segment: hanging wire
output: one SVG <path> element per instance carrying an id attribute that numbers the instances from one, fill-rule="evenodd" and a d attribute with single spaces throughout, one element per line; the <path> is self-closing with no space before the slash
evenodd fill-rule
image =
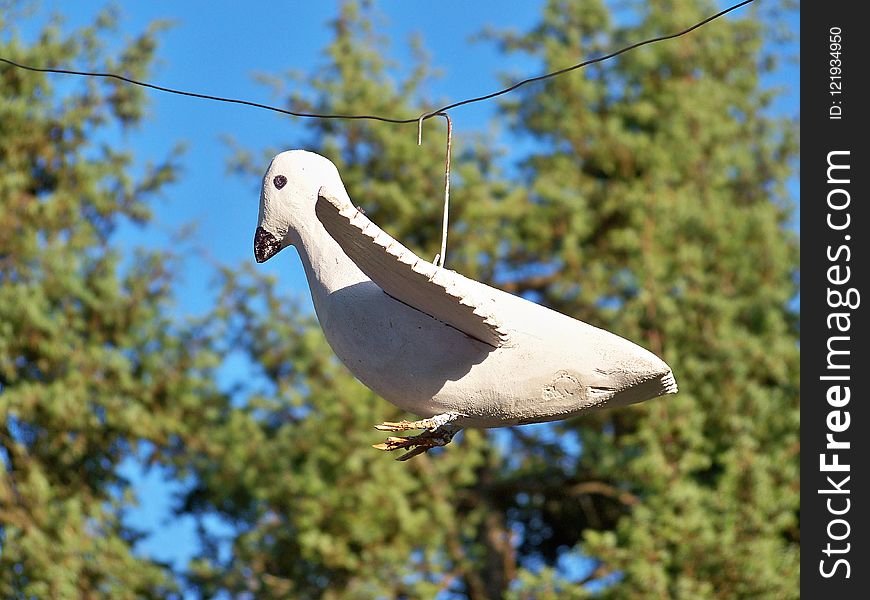
<path id="1" fill-rule="evenodd" d="M 372 120 L 401 124 L 424 121 L 454 108 L 491 99 L 508 93 L 524 85 L 558 76 L 587 66 L 613 58 L 638 47 L 683 36 L 755 0 L 744 0 L 701 21 L 688 28 L 678 32 L 649 39 L 631 45 L 614 52 L 578 63 L 562 69 L 521 80 L 507 87 L 491 93 L 455 102 L 426 113 L 417 118 L 400 119 L 368 114 L 346 114 L 316 113 L 292 110 L 241 99 L 232 98 L 181 90 L 137 80 L 114 73 L 94 72 L 57 68 L 41 68 L 23 64 L 0 56 L 0 61 L 14 67 L 35 72 L 64 74 L 114 79 L 142 87 L 167 93 L 226 103 L 244 105 L 302 118 Z"/>

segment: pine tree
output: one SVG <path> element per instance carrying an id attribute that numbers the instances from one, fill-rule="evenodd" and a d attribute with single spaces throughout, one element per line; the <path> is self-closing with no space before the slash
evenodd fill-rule
<path id="1" fill-rule="evenodd" d="M 241 409 L 228 416 L 212 452 L 193 465 L 202 482 L 189 495 L 185 509 L 198 516 L 217 514 L 229 523 L 241 523 L 228 558 L 217 540 L 204 533 L 210 550 L 194 566 L 195 581 L 206 598 L 219 590 L 254 593 L 258 598 L 313 597 L 331 598 L 432 597 L 439 589 L 462 588 L 477 597 L 490 595 L 484 573 L 489 554 L 483 530 L 493 514 L 467 488 L 478 485 L 477 470 L 495 457 L 482 432 L 469 431 L 455 451 L 400 464 L 370 448 L 382 438 L 371 425 L 403 415 L 359 384 L 335 358 L 315 321 L 300 312 L 294 301 L 276 295 L 274 283 L 246 272 L 227 271 L 215 327 L 233 348 L 246 352 L 264 381 L 252 390 L 249 379 Z M 367 213 L 423 256 L 438 253 L 443 192 L 444 136 L 428 121 L 423 147 L 418 149 L 414 124 L 314 121 L 308 139 L 287 145 L 321 152 L 335 161 L 351 194 Z M 312 97 L 294 97 L 295 104 L 321 112 L 365 112 L 416 117 L 426 109 L 410 102 L 428 73 L 421 63 L 401 85 L 391 82 L 380 39 L 374 34 L 371 12 L 347 2 L 332 25 L 335 39 L 325 52 L 327 63 L 311 81 Z M 464 200 L 451 211 L 459 224 L 452 229 L 447 263 L 483 271 L 487 266 L 468 259 L 492 251 L 499 199 L 506 196 L 506 187 L 490 174 L 494 160 L 483 144 L 467 140 L 455 148 L 452 189 Z M 259 162 L 246 155 L 237 160 L 249 177 L 259 177 L 273 149 Z"/>
<path id="2" fill-rule="evenodd" d="M 679 395 L 544 426 L 465 432 L 447 449 L 400 464 L 368 447 L 380 439 L 371 424 L 403 415 L 360 385 L 333 356 L 315 320 L 253 269 L 223 268 L 217 306 L 192 326 L 168 317 L 174 283 L 170 256 L 141 253 L 133 260 L 114 246 L 113 231 L 122 220 L 148 223 L 148 202 L 176 173 L 172 157 L 137 180 L 129 174 L 135 157 L 99 143 L 109 129 L 139 124 L 145 99 L 137 89 L 89 80 L 60 88 L 48 77 L 0 66 L 0 390 L 0 592 L 3 597 L 166 597 L 179 588 L 179 574 L 200 597 L 313 598 L 679 598 L 786 598 L 798 596 L 798 353 L 795 317 L 789 310 L 798 256 L 784 184 L 797 149 L 794 125 L 768 116 L 774 93 L 763 88 L 761 76 L 775 66 L 763 41 L 778 15 L 734 14 L 686 37 L 636 50 L 595 67 L 524 88 L 501 105 L 514 134 L 534 140 L 514 177 L 499 170 L 504 151 L 490 137 L 462 135 L 455 140 L 448 267 L 620 334 L 650 348 L 672 364 L 681 388 Z M 444 126 L 431 119 L 418 149 L 414 125 L 312 120 L 308 135 L 264 154 L 297 146 L 321 152 L 337 163 L 351 196 L 371 218 L 422 256 L 433 257 L 439 248 Z M 431 75 L 423 49 L 409 74 L 392 64 L 371 3 L 343 2 L 323 64 L 289 100 L 324 112 L 379 113 L 413 118 L 441 103 L 420 92 Z M 616 12 L 599 0 L 549 0 L 535 29 L 497 38 L 505 52 L 526 52 L 552 70 L 640 39 L 675 31 L 716 11 L 708 0 L 623 3 Z M 202 552 L 183 574 L 133 553 L 138 533 L 123 525 L 123 510 L 134 500 L 116 466 L 130 456 L 165 465 L 190 486 L 178 512 L 201 519 Z M 53 25 L 29 47 L 0 19 L 2 55 L 32 64 L 67 63 L 144 75 L 154 51 L 153 30 L 134 40 L 115 62 L 106 58 L 102 44 L 112 20 L 105 16 L 93 27 L 66 37 Z M 217 367 L 230 353 L 246 355 L 253 370 L 224 395 L 216 390 Z M 256 181 L 265 163 L 243 155 L 234 162 Z M 210 517 L 221 518 L 231 533 L 209 527 Z"/>
<path id="3" fill-rule="evenodd" d="M 144 95 L 135 88 L 91 80 L 64 81 L 0 64 L 0 281 L 0 597 L 9 598 L 166 598 L 178 585 L 169 569 L 132 552 L 141 533 L 123 524 L 124 509 L 136 500 L 117 468 L 126 457 L 154 460 L 182 446 L 190 424 L 203 420 L 196 415 L 209 407 L 210 376 L 198 377 L 210 353 L 198 353 L 198 339 L 180 332 L 169 319 L 172 264 L 167 256 L 154 253 L 123 253 L 114 246 L 113 233 L 121 222 L 148 223 L 150 201 L 176 174 L 176 156 L 144 169 L 141 178 L 130 175 L 136 156 L 106 141 L 115 131 L 134 127 L 143 116 Z M 31 45 L 21 40 L 12 24 L 14 10 L 0 15 L 0 55 L 31 65 L 75 64 L 142 77 L 146 74 L 156 46 L 153 28 L 123 46 L 114 60 L 107 57 L 106 45 L 115 17 L 106 12 L 91 26 L 65 35 L 57 21 L 46 26 Z"/>
<path id="4" fill-rule="evenodd" d="M 259 597 L 430 597 L 439 589 L 454 598 L 562 598 L 589 596 L 595 589 L 610 597 L 789 597 L 797 594 L 798 542 L 797 350 L 794 318 L 786 306 L 795 293 L 796 242 L 785 226 L 790 213 L 783 186 L 796 147 L 793 127 L 766 116 L 773 94 L 761 89 L 759 76 L 772 66 L 762 47 L 764 27 L 749 15 L 718 22 L 699 34 L 642 49 L 585 71 L 533 86 L 504 104 L 504 115 L 541 150 L 523 158 L 520 180 L 510 181 L 495 167 L 500 152 L 489 139 L 457 139 L 448 266 L 642 343 L 673 364 L 682 390 L 678 396 L 537 428 L 516 428 L 503 435 L 470 431 L 446 452 L 397 465 L 365 447 L 377 438 L 368 428 L 390 409 L 352 379 L 332 356 L 314 322 L 276 294 L 270 282 L 228 273 L 221 311 L 239 318 L 229 337 L 262 367 L 268 383 L 228 420 L 225 447 L 245 446 L 243 453 L 220 451 L 195 468 L 207 474 L 191 498 L 190 511 L 242 524 L 226 560 L 216 544 L 196 567 L 203 593 L 251 591 Z M 416 149 L 412 126 L 326 121 L 311 123 L 309 138 L 286 145 L 320 151 L 336 162 L 351 195 L 373 220 L 425 257 L 438 249 L 442 142 L 427 122 L 426 147 Z M 296 94 L 290 100 L 324 112 L 375 113 L 414 117 L 439 104 L 418 91 L 428 75 L 424 61 L 398 85 L 370 11 L 346 1 L 337 20 L 325 67 L 308 81 L 314 95 Z M 641 38 L 674 32 L 715 11 L 710 2 L 682 1 L 632 5 L 640 22 L 619 26 L 602 2 L 548 1 L 539 27 L 525 35 L 501 37 L 505 51 L 526 50 L 552 70 Z"/>
<path id="5" fill-rule="evenodd" d="M 798 146 L 794 125 L 766 114 L 774 94 L 761 88 L 760 75 L 776 66 L 763 47 L 765 28 L 751 11 L 716 23 L 695 34 L 633 51 L 574 77 L 556 79 L 521 94 L 504 106 L 518 132 L 545 144 L 548 150 L 525 159 L 529 214 L 522 221 L 526 229 L 506 256 L 514 271 L 539 262 L 553 266 L 551 278 L 532 288 L 544 303 L 642 343 L 672 364 L 681 389 L 677 396 L 566 423 L 556 428 L 582 440 L 580 459 L 567 473 L 538 473 L 553 484 L 525 506 L 520 521 L 542 523 L 543 552 L 554 558 L 564 544 L 595 560 L 589 581 L 608 583 L 605 598 L 781 598 L 798 596 L 799 550 L 798 334 L 788 304 L 797 292 L 793 277 L 798 265 L 796 237 L 787 228 L 791 210 L 783 187 Z M 524 36 L 503 38 L 504 46 L 538 56 L 549 70 L 628 42 L 676 31 L 716 11 L 712 2 L 676 1 L 637 4 L 638 24 L 616 26 L 600 2 L 549 1 L 540 27 Z M 550 575 L 529 579 L 519 596 L 540 598 L 554 583 Z M 582 503 L 563 492 L 572 484 L 582 487 L 596 481 L 598 493 Z"/>

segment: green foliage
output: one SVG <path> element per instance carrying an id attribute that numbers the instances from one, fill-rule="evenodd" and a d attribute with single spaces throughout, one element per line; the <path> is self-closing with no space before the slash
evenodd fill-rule
<path id="1" fill-rule="evenodd" d="M 581 550 L 597 560 L 599 575 L 618 572 L 620 580 L 603 595 L 615 598 L 796 597 L 799 568 L 798 385 L 799 357 L 794 319 L 785 306 L 797 291 L 792 278 L 798 262 L 796 237 L 786 230 L 789 214 L 783 184 L 797 150 L 795 126 L 765 116 L 773 95 L 759 88 L 760 74 L 771 65 L 762 51 L 762 25 L 751 16 L 719 22 L 697 35 L 636 50 L 581 77 L 552 80 L 505 103 L 517 130 L 562 150 L 533 155 L 525 161 L 531 213 L 523 221 L 527 228 L 507 261 L 520 270 L 526 261 L 558 263 L 558 276 L 537 291 L 545 303 L 643 343 L 672 364 L 681 388 L 679 396 L 558 426 L 576 432 L 586 447 L 572 477 L 603 481 L 632 493 L 641 500 L 619 517 L 582 510 L 576 526 L 585 528 Z M 565 64 L 578 47 L 594 54 L 605 19 L 596 5 L 553 2 L 540 28 L 524 37 L 505 39 L 505 45 L 538 55 L 549 69 Z M 670 2 L 648 5 L 629 35 L 641 39 L 680 29 L 715 10 L 710 2 Z M 547 224 L 571 223 L 539 237 L 533 229 Z M 629 33 L 611 27 L 610 38 L 627 40 Z M 549 511 L 542 501 L 528 512 Z"/>
<path id="2" fill-rule="evenodd" d="M 97 141 L 112 124 L 135 125 L 141 113 L 142 96 L 88 81 L 62 96 L 46 76 L 0 65 L 0 166 L 0 462 L 0 595 L 4 598 L 161 598 L 176 586 L 172 575 L 162 566 L 132 554 L 132 543 L 139 535 L 120 523 L 124 508 L 133 500 L 116 469 L 122 459 L 138 449 L 168 447 L 172 438 L 182 432 L 188 410 L 202 410 L 206 380 L 197 381 L 197 366 L 187 340 L 176 334 L 167 315 L 171 270 L 164 256 L 140 254 L 126 270 L 120 267 L 121 255 L 110 246 L 111 232 L 121 220 L 148 221 L 148 199 L 175 175 L 172 159 L 148 169 L 139 180 L 128 175 L 134 156 Z M 0 54 L 31 65 L 83 62 L 107 69 L 123 66 L 134 72 L 146 70 L 154 45 L 151 32 L 131 42 L 119 63 L 104 65 L 97 61 L 112 18 L 107 13 L 93 26 L 64 37 L 56 24 L 49 25 L 32 46 L 23 45 L 9 24 L 0 20 Z"/>
<path id="3" fill-rule="evenodd" d="M 269 521 L 296 540 L 317 539 L 322 554 L 286 547 L 280 552 L 247 534 L 241 539 L 259 545 L 259 556 L 289 564 L 234 560 L 211 571 L 212 583 L 237 570 L 288 578 L 283 589 L 304 597 L 427 597 L 435 583 L 462 597 L 586 597 L 594 589 L 611 598 L 796 597 L 798 570 L 798 352 L 794 318 L 786 307 L 796 291 L 797 244 L 786 228 L 790 212 L 783 186 L 797 149 L 794 125 L 766 116 L 773 94 L 760 87 L 760 74 L 774 66 L 762 46 L 764 26 L 750 13 L 713 24 L 700 34 L 637 50 L 614 61 L 528 88 L 502 104 L 517 136 L 530 136 L 540 150 L 523 157 L 520 179 L 512 182 L 495 167 L 499 154 L 489 139 L 457 140 L 449 263 L 454 268 L 641 342 L 673 364 L 682 391 L 678 396 L 487 439 L 471 434 L 443 455 L 394 469 L 360 447 L 373 439 L 364 429 L 386 414 L 388 407 L 351 382 L 342 368 L 308 370 L 290 395 L 307 409 L 296 428 L 314 425 L 318 442 L 256 446 L 268 456 L 322 461 L 313 469 L 283 466 L 279 472 L 316 489 L 316 511 L 331 517 L 302 527 L 296 501 L 280 510 L 273 504 L 245 526 Z M 304 146 L 334 158 L 351 194 L 371 218 L 427 257 L 437 250 L 441 159 L 441 137 L 428 132 L 424 149 L 415 148 L 413 133 L 393 124 L 314 122 Z M 326 54 L 327 67 L 309 80 L 315 97 L 293 97 L 320 111 L 415 116 L 438 102 L 418 98 L 419 85 L 428 75 L 422 63 L 398 86 L 391 80 L 380 42 L 372 37 L 371 15 L 346 2 Z M 633 5 L 641 22 L 621 27 L 602 2 L 548 2 L 539 26 L 526 34 L 497 37 L 504 50 L 530 53 L 550 71 L 628 42 L 675 31 L 715 11 L 711 3 L 686 1 Z M 274 356 L 281 342 L 296 339 L 278 364 L 311 367 L 297 355 L 300 336 L 286 331 L 261 348 L 245 343 L 255 361 Z M 291 319 L 250 309 L 245 315 L 262 330 Z M 566 556 L 588 557 L 587 573 L 570 573 L 558 565 Z M 369 545 L 345 521 L 349 509 L 364 516 Z M 389 517 L 407 513 L 438 516 L 440 527 L 425 526 L 416 518 L 394 523 Z M 233 520 L 250 508 L 210 502 Z M 323 577 L 312 585 L 294 570 L 304 563 Z M 443 483 L 440 495 L 422 486 L 431 472 Z M 582 451 L 572 451 L 564 440 L 578 440 Z M 266 411 L 274 419 L 283 403 Z"/>
<path id="4" fill-rule="evenodd" d="M 221 269 L 218 301 L 209 315 L 190 325 L 169 319 L 171 257 L 141 254 L 124 270 L 110 234 L 120 219 L 148 223 L 148 199 L 175 175 L 172 159 L 135 181 L 128 173 L 134 157 L 96 144 L 105 128 L 138 124 L 144 99 L 137 91 L 89 81 L 61 96 L 44 76 L 1 67 L 0 154 L 0 453 L 0 594 L 4 597 L 166 597 L 179 587 L 177 574 L 131 552 L 138 534 L 121 525 L 122 510 L 134 500 L 116 468 L 125 457 L 144 455 L 191 484 L 178 511 L 201 520 L 202 550 L 183 574 L 190 590 L 201 597 L 380 598 L 789 598 L 798 596 L 798 357 L 795 317 L 788 309 L 798 257 L 785 184 L 798 147 L 794 124 L 768 116 L 773 93 L 762 88 L 761 75 L 776 67 L 762 41 L 779 16 L 743 12 L 677 40 L 638 49 L 601 65 L 524 88 L 501 105 L 514 134 L 534 141 L 511 177 L 498 168 L 504 153 L 489 137 L 464 134 L 455 139 L 448 266 L 625 336 L 657 352 L 676 369 L 679 395 L 545 426 L 461 434 L 450 448 L 400 464 L 369 447 L 382 438 L 371 425 L 403 415 L 355 381 L 333 356 L 315 320 L 252 269 Z M 307 138 L 286 145 L 320 151 L 336 161 L 353 200 L 377 223 L 425 257 L 438 252 L 443 181 L 443 126 L 430 119 L 419 149 L 414 125 L 312 120 Z M 420 93 L 431 74 L 423 51 L 407 74 L 389 62 L 369 3 L 344 2 L 320 68 L 291 100 L 318 111 L 416 116 L 440 103 Z M 526 52 L 550 70 L 646 37 L 673 32 L 716 10 L 708 0 L 627 3 L 615 14 L 601 1 L 550 0 L 532 32 L 492 35 L 505 52 Z M 0 22 L 2 54 L 29 63 L 77 62 L 145 74 L 154 49 L 153 31 L 132 42 L 117 64 L 100 62 L 109 15 L 95 27 L 66 38 L 53 26 L 27 48 Z M 251 376 L 218 394 L 215 382 L 218 365 L 233 357 L 252 365 Z M 232 161 L 241 173 L 258 178 L 265 163 L 244 152 Z M 204 525 L 214 515 L 231 528 L 229 537 Z"/>

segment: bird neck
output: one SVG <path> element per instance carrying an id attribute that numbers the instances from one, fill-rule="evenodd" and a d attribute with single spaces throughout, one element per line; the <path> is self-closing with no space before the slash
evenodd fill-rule
<path id="1" fill-rule="evenodd" d="M 338 244 L 329 234 L 313 213 L 301 226 L 292 231 L 293 241 L 300 255 L 315 305 L 319 313 L 332 293 L 369 279 L 345 253 Z"/>

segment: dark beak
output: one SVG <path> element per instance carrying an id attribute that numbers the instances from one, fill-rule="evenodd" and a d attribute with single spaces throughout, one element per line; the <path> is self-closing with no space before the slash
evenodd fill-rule
<path id="1" fill-rule="evenodd" d="M 281 241 L 261 227 L 258 227 L 254 237 L 254 255 L 257 263 L 262 263 L 278 253 L 282 248 Z"/>

